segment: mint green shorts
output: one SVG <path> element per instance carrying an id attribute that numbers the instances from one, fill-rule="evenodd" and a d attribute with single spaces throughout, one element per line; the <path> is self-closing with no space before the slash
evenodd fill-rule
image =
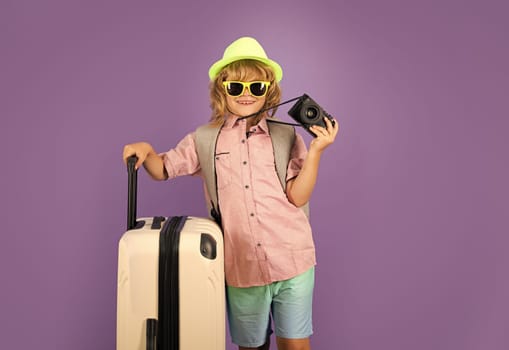
<path id="1" fill-rule="evenodd" d="M 312 302 L 314 283 L 314 266 L 306 272 L 288 280 L 273 283 L 269 285 L 245 288 L 226 287 L 229 328 L 233 343 L 243 347 L 258 347 L 264 344 L 272 332 L 271 323 L 271 314 L 273 319 L 276 336 L 283 338 L 296 339 L 306 338 L 313 334 L 312 323 Z"/>

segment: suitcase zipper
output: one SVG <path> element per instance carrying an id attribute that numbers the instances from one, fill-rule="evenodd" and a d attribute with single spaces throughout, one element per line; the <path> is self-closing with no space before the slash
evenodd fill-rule
<path id="1" fill-rule="evenodd" d="M 179 252 L 180 232 L 187 218 L 184 216 L 176 216 L 166 220 L 160 233 L 159 260 L 158 316 L 157 329 L 157 349 L 174 350 L 179 350 L 179 325 L 180 321 L 179 312 Z"/>

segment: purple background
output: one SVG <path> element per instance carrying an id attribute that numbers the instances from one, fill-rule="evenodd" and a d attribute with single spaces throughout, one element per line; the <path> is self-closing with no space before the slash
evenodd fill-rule
<path id="1" fill-rule="evenodd" d="M 1 40 L 0 71 L 2 170 L 1 174 L 0 337 L 4 349 L 113 349 L 115 342 L 117 243 L 125 228 L 126 172 L 120 156 L 124 143 L 147 139 L 160 151 L 170 148 L 186 133 L 209 119 L 207 67 L 220 56 L 228 43 L 243 35 L 254 35 L 284 68 L 284 100 L 307 92 L 341 122 L 340 136 L 324 157 L 312 203 L 312 218 L 318 255 L 313 344 L 315 349 L 370 350 L 500 350 L 509 348 L 508 159 L 508 83 L 507 6 L 504 1 L 375 1 L 214 1 L 39 1 L 3 0 L 0 5 Z M 182 178 L 170 183 L 156 183 L 140 172 L 139 215 L 205 215 L 200 179 Z M 287 120 L 286 109 L 280 109 L 279 116 Z"/>

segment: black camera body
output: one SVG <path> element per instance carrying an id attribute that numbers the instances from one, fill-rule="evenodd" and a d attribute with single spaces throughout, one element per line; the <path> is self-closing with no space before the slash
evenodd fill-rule
<path id="1" fill-rule="evenodd" d="M 327 128 L 324 118 L 328 118 L 334 126 L 334 121 L 330 115 L 311 98 L 307 94 L 303 94 L 298 100 L 291 108 L 288 113 L 292 118 L 303 126 L 312 136 L 316 137 L 317 136 L 308 129 L 314 125 L 323 126 L 321 127 Z"/>

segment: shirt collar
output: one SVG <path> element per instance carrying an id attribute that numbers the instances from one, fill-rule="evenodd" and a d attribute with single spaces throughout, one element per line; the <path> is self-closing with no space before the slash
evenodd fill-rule
<path id="1" fill-rule="evenodd" d="M 237 123 L 238 117 L 231 115 L 227 115 L 223 127 L 224 128 L 233 128 L 233 126 Z"/>
<path id="2" fill-rule="evenodd" d="M 269 133 L 267 121 L 265 117 L 259 122 L 259 124 L 258 125 L 262 131 L 266 132 L 264 133 Z"/>
<path id="3" fill-rule="evenodd" d="M 239 117 L 233 115 L 229 115 L 226 119 L 223 127 L 226 128 L 233 128 L 239 125 L 240 123 Z M 265 117 L 260 120 L 260 121 L 257 126 L 258 127 L 267 134 L 269 132 L 266 118 Z"/>

